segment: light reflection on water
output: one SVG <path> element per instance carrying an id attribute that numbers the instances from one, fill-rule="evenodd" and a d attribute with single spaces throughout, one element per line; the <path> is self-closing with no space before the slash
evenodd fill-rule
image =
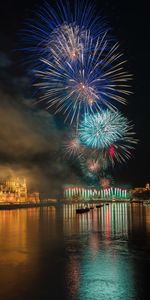
<path id="1" fill-rule="evenodd" d="M 127 203 L 112 203 L 111 205 L 92 210 L 87 214 L 76 215 L 76 205 L 53 206 L 48 208 L 24 209 L 12 211 L 0 211 L 0 299 L 10 300 L 41 299 L 89 300 L 148 299 L 149 289 L 149 285 L 148 278 L 146 274 L 150 267 L 150 207 L 142 205 L 131 205 Z"/>

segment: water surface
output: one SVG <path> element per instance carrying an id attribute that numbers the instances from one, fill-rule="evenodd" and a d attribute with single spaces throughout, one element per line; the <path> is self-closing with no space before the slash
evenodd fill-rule
<path id="1" fill-rule="evenodd" d="M 150 278 L 150 206 L 146 206 L 137 204 L 132 205 L 127 203 L 114 203 L 107 206 L 92 210 L 88 213 L 81 215 L 76 215 L 75 211 L 76 205 L 53 206 L 46 208 L 41 208 L 23 209 L 11 211 L 0 211 L 0 300 L 25 300 L 36 299 L 45 300 L 49 299 L 70 300 L 111 300 L 150 299 Z"/>

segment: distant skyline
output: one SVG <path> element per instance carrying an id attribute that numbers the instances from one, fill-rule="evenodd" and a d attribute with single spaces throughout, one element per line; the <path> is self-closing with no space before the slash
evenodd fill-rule
<path id="1" fill-rule="evenodd" d="M 6 0 L 1 3 L 0 20 L 1 35 L 0 56 L 0 96 L 1 100 L 0 105 L 0 173 L 10 173 L 16 170 L 19 175 L 25 173 L 30 182 L 33 175 L 33 185 L 39 185 L 39 190 L 49 192 L 52 190 L 57 193 L 60 185 L 67 183 L 77 183 L 83 180 L 80 173 L 74 164 L 70 165 L 68 161 L 64 161 L 61 152 L 61 144 L 62 138 L 65 133 L 65 126 L 62 128 L 61 124 L 48 113 L 36 108 L 31 100 L 32 94 L 31 82 L 29 82 L 27 75 L 21 62 L 25 57 L 16 50 L 19 46 L 19 30 L 23 28 L 26 20 L 32 13 L 43 1 L 26 0 L 21 1 L 17 0 L 11 1 Z M 149 133 L 150 129 L 149 122 L 150 109 L 149 90 L 149 55 L 150 51 L 149 38 L 149 18 L 148 14 L 149 10 L 145 0 L 140 3 L 135 1 L 97 0 L 96 6 L 102 16 L 106 17 L 112 29 L 113 34 L 120 42 L 120 48 L 125 53 L 125 57 L 128 61 L 128 69 L 133 75 L 132 89 L 133 93 L 128 99 L 128 107 L 121 106 L 120 111 L 125 112 L 128 117 L 135 125 L 136 136 L 139 140 L 139 144 L 137 145 L 132 159 L 118 167 L 112 172 L 116 182 L 121 183 L 130 183 L 134 186 L 144 186 L 150 179 L 149 175 L 150 161 L 149 156 L 150 146 Z M 56 1 L 47 1 L 52 5 Z"/>

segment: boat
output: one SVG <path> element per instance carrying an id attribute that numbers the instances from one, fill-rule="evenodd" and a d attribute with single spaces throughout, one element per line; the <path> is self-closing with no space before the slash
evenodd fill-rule
<path id="1" fill-rule="evenodd" d="M 112 202 L 115 202 L 116 200 L 116 198 L 114 197 L 112 197 Z"/>
<path id="2" fill-rule="evenodd" d="M 97 207 L 95 208 L 99 208 L 104 206 L 104 204 L 100 204 L 95 206 Z"/>
<path id="3" fill-rule="evenodd" d="M 145 200 L 144 202 L 143 200 L 143 204 L 145 204 L 149 205 L 150 204 L 150 200 Z"/>
<path id="4" fill-rule="evenodd" d="M 86 207 L 87 208 L 80 208 L 76 209 L 76 213 L 79 214 L 80 213 L 84 213 L 90 211 L 90 208 Z"/>

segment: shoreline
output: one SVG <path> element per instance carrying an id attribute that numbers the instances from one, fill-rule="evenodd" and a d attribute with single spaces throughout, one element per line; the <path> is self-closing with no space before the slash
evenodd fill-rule
<path id="1" fill-rule="evenodd" d="M 57 206 L 69 204 L 87 205 L 95 205 L 101 203 L 131 203 L 129 204 L 135 203 L 139 203 L 143 204 L 143 201 L 139 200 L 132 201 L 130 200 L 119 200 L 113 201 L 109 199 L 107 200 L 96 200 L 84 201 L 84 203 L 81 199 L 81 201 L 72 201 L 66 200 L 53 202 L 53 201 L 45 201 L 37 203 L 23 203 L 15 204 L 1 203 L 0 206 L 0 210 L 11 210 L 29 208 L 38 208 L 53 206 Z"/>

